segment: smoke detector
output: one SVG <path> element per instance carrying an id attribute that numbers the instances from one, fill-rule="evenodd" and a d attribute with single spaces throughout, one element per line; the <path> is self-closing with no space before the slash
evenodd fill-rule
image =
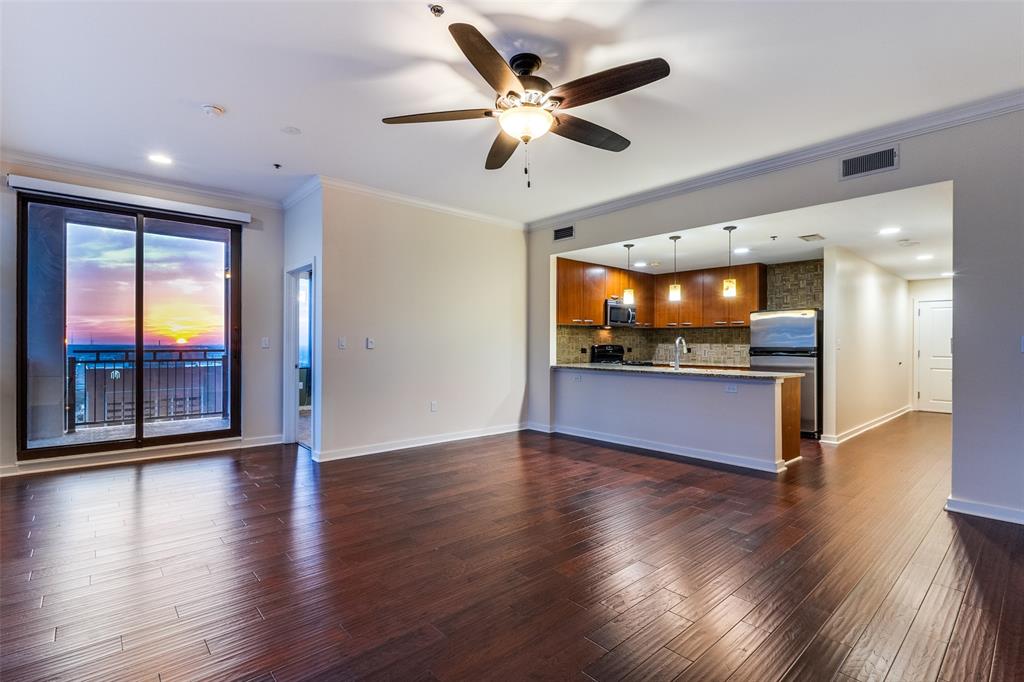
<path id="1" fill-rule="evenodd" d="M 210 117 L 218 118 L 224 115 L 225 109 L 220 106 L 212 104 L 205 104 L 201 106 L 202 113 Z"/>

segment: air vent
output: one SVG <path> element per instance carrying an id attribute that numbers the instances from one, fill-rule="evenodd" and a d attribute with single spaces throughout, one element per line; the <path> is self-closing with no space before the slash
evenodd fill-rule
<path id="1" fill-rule="evenodd" d="M 841 160 L 841 179 L 862 176 L 895 169 L 899 167 L 899 150 L 898 145 L 862 155 Z"/>
<path id="2" fill-rule="evenodd" d="M 807 242 L 821 241 L 826 240 L 824 236 L 815 232 L 814 234 L 803 235 L 798 237 L 800 239 Z"/>
<path id="3" fill-rule="evenodd" d="M 568 227 L 557 228 L 553 230 L 553 237 L 554 241 L 566 240 L 574 238 L 574 226 L 566 226 Z"/>

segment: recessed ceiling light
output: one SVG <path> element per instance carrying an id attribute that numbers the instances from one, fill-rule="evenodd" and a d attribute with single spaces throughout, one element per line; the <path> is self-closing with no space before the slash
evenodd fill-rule
<path id="1" fill-rule="evenodd" d="M 901 232 L 901 227 L 897 226 L 890 226 L 879 229 L 878 235 L 889 235 L 896 234 Z"/>
<path id="2" fill-rule="evenodd" d="M 148 155 L 148 159 L 150 162 L 162 165 L 169 165 L 173 163 L 173 159 L 167 155 L 162 153 L 152 153 Z"/>
<path id="3" fill-rule="evenodd" d="M 933 259 L 935 257 L 931 254 L 921 254 L 917 256 L 916 255 L 916 260 L 921 261 L 925 261 Z"/>
<path id="4" fill-rule="evenodd" d="M 953 272 L 944 272 L 939 276 L 944 277 L 952 277 L 956 274 Z"/>
<path id="5" fill-rule="evenodd" d="M 734 250 L 734 254 L 740 255 L 749 253 L 750 249 L 746 247 L 739 247 L 735 249 Z"/>
<path id="6" fill-rule="evenodd" d="M 288 135 L 297 135 L 301 134 L 302 130 L 294 126 L 287 126 L 280 129 L 282 130 L 280 131 Z"/>
<path id="7" fill-rule="evenodd" d="M 636 267 L 645 267 L 648 265 L 647 262 L 641 261 L 638 262 L 634 263 L 635 268 Z"/>

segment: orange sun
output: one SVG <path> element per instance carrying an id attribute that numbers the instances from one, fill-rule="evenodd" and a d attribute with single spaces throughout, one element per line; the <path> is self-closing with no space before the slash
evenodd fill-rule
<path id="1" fill-rule="evenodd" d="M 176 340 L 176 344 L 185 344 L 187 343 L 187 339 L 178 337 Z"/>

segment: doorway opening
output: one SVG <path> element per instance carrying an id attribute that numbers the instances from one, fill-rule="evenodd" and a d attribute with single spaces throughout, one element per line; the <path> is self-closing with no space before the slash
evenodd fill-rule
<path id="1" fill-rule="evenodd" d="M 311 268 L 294 273 L 296 281 L 295 349 L 296 403 L 295 439 L 297 443 L 311 451 L 313 450 L 312 426 L 313 414 L 313 330 L 312 326 L 313 316 L 313 273 Z"/>

